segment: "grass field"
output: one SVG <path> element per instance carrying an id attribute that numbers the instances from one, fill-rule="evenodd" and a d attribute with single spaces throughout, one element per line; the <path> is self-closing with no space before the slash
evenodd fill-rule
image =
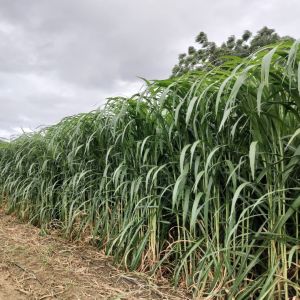
<path id="1" fill-rule="evenodd" d="M 91 237 L 92 242 L 128 269 L 143 271 L 168 278 L 173 284 L 184 286 L 196 296 L 211 299 L 289 299 L 300 296 L 299 280 L 300 276 L 299 250 L 300 164 L 300 57 L 299 43 L 286 43 L 265 48 L 245 59 L 230 57 L 225 64 L 206 73 L 196 72 L 177 78 L 147 82 L 145 91 L 128 98 L 111 98 L 101 110 L 66 118 L 57 124 L 31 134 L 25 134 L 8 143 L 0 144 L 1 190 L 9 211 L 14 212 L 46 231 L 58 226 L 68 237 L 77 238 Z"/>

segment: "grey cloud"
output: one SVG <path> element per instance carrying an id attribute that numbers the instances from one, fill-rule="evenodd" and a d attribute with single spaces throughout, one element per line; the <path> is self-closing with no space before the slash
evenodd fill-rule
<path id="1" fill-rule="evenodd" d="M 220 42 L 231 34 L 241 34 L 245 28 L 255 31 L 266 25 L 275 28 L 282 35 L 291 35 L 297 37 L 300 23 L 298 16 L 300 5 L 299 1 L 265 0 L 266 1 L 226 0 L 209 1 L 189 0 L 185 1 L 177 0 L 127 0 L 0 0 L 0 99 L 1 103 L 0 122 L 0 134 L 10 132 L 19 127 L 35 127 L 41 124 L 50 124 L 67 115 L 93 109 L 105 101 L 106 96 L 130 93 L 141 85 L 137 75 L 151 79 L 167 77 L 170 73 L 172 66 L 176 63 L 178 54 L 184 51 L 193 41 L 196 34 L 202 30 L 208 33 L 210 39 Z"/>

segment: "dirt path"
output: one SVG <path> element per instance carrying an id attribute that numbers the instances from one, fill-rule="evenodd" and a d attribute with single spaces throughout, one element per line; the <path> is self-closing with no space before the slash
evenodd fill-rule
<path id="1" fill-rule="evenodd" d="M 36 299 L 40 300 L 57 299 L 109 299 L 113 300 L 130 299 L 187 299 L 177 292 L 172 291 L 168 286 L 157 286 L 147 278 L 137 274 L 125 274 L 113 267 L 110 260 L 94 248 L 86 245 L 78 245 L 70 243 L 55 235 L 41 236 L 39 229 L 28 224 L 24 224 L 0 210 L 0 300 L 13 300 Z"/>

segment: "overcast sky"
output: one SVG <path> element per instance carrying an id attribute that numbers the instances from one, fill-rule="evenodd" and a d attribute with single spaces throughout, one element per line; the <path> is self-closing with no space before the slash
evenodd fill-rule
<path id="1" fill-rule="evenodd" d="M 5 137 L 20 132 L 20 128 L 33 129 L 40 125 L 48 125 L 57 122 L 65 116 L 95 109 L 105 102 L 106 96 L 129 95 L 140 89 L 142 83 L 138 76 L 153 79 L 165 78 L 170 75 L 172 67 L 177 61 L 178 54 L 185 51 L 189 45 L 193 44 L 195 36 L 201 31 L 206 31 L 210 40 L 221 42 L 232 34 L 241 35 L 245 28 L 255 32 L 265 25 L 275 29 L 281 35 L 290 35 L 296 38 L 300 38 L 300 0 L 212 0 L 57 0 L 0 0 L 0 136 Z"/>

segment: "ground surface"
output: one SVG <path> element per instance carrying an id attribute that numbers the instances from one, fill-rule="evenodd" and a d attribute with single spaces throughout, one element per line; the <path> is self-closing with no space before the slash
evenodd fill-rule
<path id="1" fill-rule="evenodd" d="M 139 274 L 125 273 L 118 270 L 112 265 L 111 260 L 91 246 L 75 244 L 67 241 L 54 234 L 42 236 L 40 229 L 27 224 L 22 223 L 15 218 L 5 214 L 0 208 L 0 300 L 49 299 L 108 299 L 112 300 L 131 299 L 186 299 L 183 295 L 170 289 L 166 284 L 156 285 L 148 278 Z"/>

